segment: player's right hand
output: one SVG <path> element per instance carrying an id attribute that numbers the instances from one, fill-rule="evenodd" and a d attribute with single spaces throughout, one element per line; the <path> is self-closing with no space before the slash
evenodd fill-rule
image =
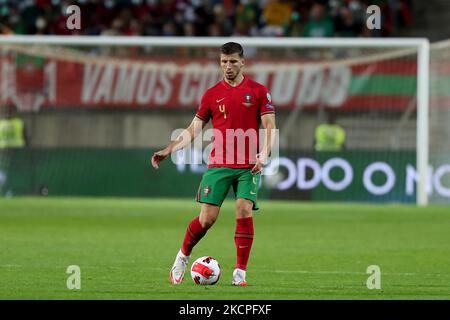
<path id="1" fill-rule="evenodd" d="M 151 159 L 151 163 L 154 168 L 157 169 L 159 168 L 159 163 L 165 159 L 167 158 L 167 157 L 170 153 L 165 149 L 154 153 Z"/>

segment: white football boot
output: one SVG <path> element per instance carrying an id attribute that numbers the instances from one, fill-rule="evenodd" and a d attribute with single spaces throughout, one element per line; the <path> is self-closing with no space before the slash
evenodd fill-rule
<path id="1" fill-rule="evenodd" d="M 186 268 L 188 265 L 190 256 L 185 256 L 180 250 L 177 255 L 175 259 L 175 261 L 172 268 L 170 272 L 170 283 L 175 285 L 176 284 L 181 284 L 183 280 L 185 273 Z"/>
<path id="2" fill-rule="evenodd" d="M 232 285 L 237 286 L 247 286 L 247 283 L 245 279 L 246 275 L 246 271 L 236 268 L 233 273 L 233 276 Z"/>

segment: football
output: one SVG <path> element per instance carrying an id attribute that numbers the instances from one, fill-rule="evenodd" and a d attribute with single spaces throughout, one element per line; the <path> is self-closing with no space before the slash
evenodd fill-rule
<path id="1" fill-rule="evenodd" d="M 221 269 L 218 261 L 213 258 L 208 256 L 204 256 L 199 258 L 195 260 L 191 267 L 191 276 L 194 282 L 195 283 L 201 285 L 212 285 L 216 284 L 219 280 L 221 273 Z"/>

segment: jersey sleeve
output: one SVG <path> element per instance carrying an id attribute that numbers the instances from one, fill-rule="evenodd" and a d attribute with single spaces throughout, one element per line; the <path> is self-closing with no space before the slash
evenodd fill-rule
<path id="1" fill-rule="evenodd" d="M 259 98 L 260 104 L 260 116 L 264 115 L 265 114 L 275 113 L 275 108 L 272 103 L 272 99 L 271 96 L 266 87 L 262 87 L 260 91 L 260 100 Z"/>
<path id="2" fill-rule="evenodd" d="M 208 122 L 209 121 L 211 116 L 211 112 L 209 100 L 206 93 L 202 97 L 199 107 L 197 111 L 196 116 L 206 122 Z"/>

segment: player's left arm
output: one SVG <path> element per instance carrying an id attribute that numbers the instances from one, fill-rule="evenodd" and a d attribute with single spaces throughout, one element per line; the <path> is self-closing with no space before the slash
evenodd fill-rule
<path id="1" fill-rule="evenodd" d="M 271 152 L 274 143 L 276 128 L 275 113 L 267 113 L 262 115 L 261 116 L 261 125 L 264 130 L 264 141 L 261 150 L 261 152 L 257 154 L 255 166 L 252 169 L 252 174 L 256 174 L 261 172 L 265 163 L 266 165 Z"/>
<path id="2" fill-rule="evenodd" d="M 258 155 L 261 160 L 265 165 L 269 156 L 270 156 L 274 141 L 275 135 L 276 123 L 275 118 L 275 114 L 273 113 L 268 113 L 270 114 L 265 114 L 261 116 L 261 124 L 265 134 L 264 144 L 263 144 L 261 152 Z"/>

